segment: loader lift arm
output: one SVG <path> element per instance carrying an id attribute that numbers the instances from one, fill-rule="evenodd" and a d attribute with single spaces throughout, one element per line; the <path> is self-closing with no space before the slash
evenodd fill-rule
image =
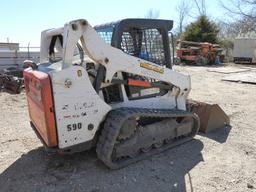
<path id="1" fill-rule="evenodd" d="M 160 66 L 156 64 L 137 57 L 132 56 L 125 53 L 121 50 L 115 48 L 105 43 L 104 41 L 97 33 L 89 24 L 86 20 L 77 20 L 71 22 L 67 24 L 62 28 L 53 29 L 43 32 L 42 35 L 46 40 L 42 41 L 41 50 L 41 63 L 47 63 L 49 56 L 47 49 L 50 45 L 51 39 L 57 35 L 63 35 L 63 38 L 68 36 L 71 38 L 64 38 L 63 42 L 63 59 L 62 70 L 68 67 L 72 64 L 74 51 L 77 43 L 80 39 L 83 50 L 87 56 L 88 55 L 94 62 L 104 66 L 106 72 L 104 76 L 105 77 L 103 81 L 105 83 L 110 83 L 117 72 L 124 72 L 159 80 L 165 82 L 178 88 L 177 102 L 178 108 L 185 110 L 186 108 L 185 98 L 186 98 L 191 88 L 190 77 L 186 75 L 181 74 L 169 69 L 164 66 Z"/>

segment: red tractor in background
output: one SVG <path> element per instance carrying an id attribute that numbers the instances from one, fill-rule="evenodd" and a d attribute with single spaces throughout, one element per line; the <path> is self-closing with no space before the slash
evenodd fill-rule
<path id="1" fill-rule="evenodd" d="M 224 59 L 224 55 L 222 55 L 222 53 L 223 49 L 217 44 L 213 44 L 206 42 L 202 42 L 182 41 L 178 40 L 177 44 L 176 53 L 177 57 L 176 64 L 184 63 L 188 64 L 205 65 L 210 65 L 218 63 L 222 63 Z"/>

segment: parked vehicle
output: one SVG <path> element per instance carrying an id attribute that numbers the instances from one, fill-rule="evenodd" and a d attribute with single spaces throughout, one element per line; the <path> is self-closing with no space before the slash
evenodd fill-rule
<path id="1" fill-rule="evenodd" d="M 204 65 L 209 65 L 221 62 L 225 59 L 224 58 L 221 54 L 223 50 L 218 44 L 213 44 L 206 42 L 202 42 L 182 41 L 178 41 L 176 52 L 177 56 L 179 62 L 176 64 L 183 63 L 189 64 Z"/>
<path id="2" fill-rule="evenodd" d="M 241 38 L 236 38 L 234 42 L 234 49 L 233 51 L 234 63 L 249 64 L 256 63 L 256 38 L 252 38 L 245 37 Z"/>

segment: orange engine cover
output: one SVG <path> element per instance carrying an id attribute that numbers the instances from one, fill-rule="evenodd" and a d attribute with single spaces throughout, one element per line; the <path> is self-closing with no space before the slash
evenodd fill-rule
<path id="1" fill-rule="evenodd" d="M 48 147 L 54 147 L 58 145 L 57 139 L 57 135 L 54 110 L 53 102 L 53 98 L 50 78 L 48 74 L 43 72 L 30 70 L 28 71 L 24 70 L 24 81 L 27 98 L 28 103 L 29 115 L 32 123 L 37 131 L 44 142 Z"/>

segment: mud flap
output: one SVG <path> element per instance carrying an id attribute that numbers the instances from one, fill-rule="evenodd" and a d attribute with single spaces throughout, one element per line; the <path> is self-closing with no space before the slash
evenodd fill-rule
<path id="1" fill-rule="evenodd" d="M 218 104 L 209 104 L 201 102 L 190 100 L 188 100 L 187 103 L 187 108 L 189 111 L 197 114 L 200 120 L 200 127 L 199 131 L 206 133 L 214 130 L 217 129 L 223 128 L 230 124 L 230 120 L 228 116 L 221 108 Z"/>

